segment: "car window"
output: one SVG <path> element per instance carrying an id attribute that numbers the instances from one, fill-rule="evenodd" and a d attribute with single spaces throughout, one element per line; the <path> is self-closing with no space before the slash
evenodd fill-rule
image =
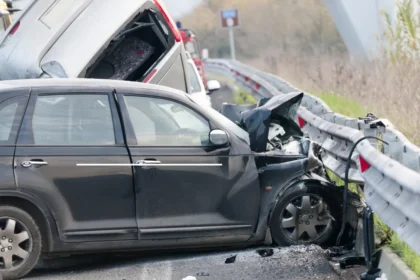
<path id="1" fill-rule="evenodd" d="M 196 66 L 192 65 L 194 64 L 188 63 L 188 75 L 190 83 L 191 91 L 193 93 L 198 93 L 202 91 L 201 84 L 200 86 L 199 78 L 195 69 L 193 68 Z"/>
<path id="2" fill-rule="evenodd" d="M 210 146 L 209 138 L 210 128 L 209 121 L 188 107 L 177 102 L 165 99 L 136 96 L 125 96 L 125 100 L 127 105 L 128 111 L 137 141 L 138 146 Z"/>
<path id="3" fill-rule="evenodd" d="M 4 102 L 0 104 L 0 144 L 10 143 L 11 142 L 12 134 L 12 129 L 16 115 L 20 99 L 13 99 Z"/>
<path id="4" fill-rule="evenodd" d="M 51 95 L 49 96 L 38 96 L 35 105 L 32 121 L 32 125 L 33 144 L 38 145 L 112 145 L 116 144 L 113 123 L 108 95 Z"/>

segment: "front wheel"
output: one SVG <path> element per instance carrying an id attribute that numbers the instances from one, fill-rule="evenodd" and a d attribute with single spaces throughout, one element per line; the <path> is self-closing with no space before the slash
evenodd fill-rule
<path id="1" fill-rule="evenodd" d="M 342 198 L 338 197 L 339 191 L 331 191 L 331 187 L 329 188 L 317 183 L 312 183 L 304 186 L 295 186 L 288 189 L 280 197 L 273 211 L 271 219 L 270 227 L 273 238 L 277 244 L 286 246 L 302 244 L 313 244 L 324 245 L 330 242 L 336 235 L 339 223 L 341 220 L 342 211 L 340 202 Z"/>
<path id="2" fill-rule="evenodd" d="M 14 206 L 0 206 L 0 273 L 3 277 L 4 280 L 20 279 L 32 270 L 37 263 L 40 257 L 42 244 L 41 233 L 34 219 L 26 212 Z"/>

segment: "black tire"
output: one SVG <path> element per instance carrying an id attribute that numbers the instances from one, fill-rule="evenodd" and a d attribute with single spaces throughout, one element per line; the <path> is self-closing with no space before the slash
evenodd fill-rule
<path id="1" fill-rule="evenodd" d="M 36 265 L 40 257 L 42 250 L 42 238 L 40 230 L 36 222 L 28 213 L 21 209 L 13 206 L 4 206 L 0 206 L 0 231 L 0 242 L 2 241 L 3 235 L 6 235 L 5 227 L 8 220 L 14 220 L 16 224 L 15 230 L 14 231 L 16 235 L 20 232 L 27 231 L 28 239 L 22 242 L 17 245 L 29 254 L 23 259 L 14 260 L 12 268 L 5 269 L 5 264 L 3 256 L 0 259 L 0 273 L 3 277 L 4 280 L 9 280 L 20 279 L 29 273 Z M 13 245 L 14 247 L 16 244 L 16 239 Z M 3 245 L 1 245 L 2 249 Z"/>
<path id="2" fill-rule="evenodd" d="M 304 185 L 293 186 L 288 189 L 280 196 L 272 213 L 270 224 L 270 228 L 273 239 L 279 245 L 288 246 L 302 244 L 308 244 L 329 245 L 335 241 L 342 218 L 342 210 L 341 203 L 342 191 L 337 187 L 333 187 L 325 186 L 319 183 L 313 182 Z M 299 206 L 297 206 L 298 212 L 294 215 L 286 209 L 291 204 L 295 205 L 296 203 L 300 205 L 299 198 L 302 202 L 303 197 L 309 197 L 311 202 L 315 205 L 322 205 L 315 202 L 322 200 L 328 211 L 323 211 L 320 220 L 329 224 L 325 225 L 315 225 L 319 220 L 316 213 L 311 216 L 304 214 Z M 311 238 L 307 232 L 302 229 L 300 224 L 316 228 L 316 235 L 312 234 L 316 238 Z M 287 215 L 291 216 L 295 224 L 295 228 L 286 226 L 290 225 L 282 222 L 291 219 Z M 300 238 L 295 237 L 304 231 Z M 296 227 L 297 234 L 293 231 Z M 298 218 L 300 214 L 302 218 Z"/>

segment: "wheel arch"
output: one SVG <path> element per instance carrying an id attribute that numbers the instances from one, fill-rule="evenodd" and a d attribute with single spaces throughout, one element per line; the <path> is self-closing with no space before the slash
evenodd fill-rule
<path id="1" fill-rule="evenodd" d="M 55 238 L 54 237 L 54 233 L 57 233 L 56 223 L 53 217 L 49 208 L 39 199 L 29 194 L 17 191 L 0 191 L 0 205 L 8 205 L 17 207 L 25 211 L 34 218 L 39 225 L 43 241 L 44 246 L 43 247 L 43 252 L 48 253 L 52 251 L 53 246 Z"/>
<path id="2" fill-rule="evenodd" d="M 309 176 L 306 175 L 292 182 L 287 186 L 279 191 L 273 204 L 272 205 L 268 219 L 268 224 L 272 223 L 271 222 L 273 210 L 275 208 L 279 201 L 279 199 L 285 192 L 291 188 L 303 188 L 315 184 L 322 186 L 326 188 L 339 188 L 333 183 L 329 182 L 323 178 L 319 179 L 309 177 Z"/>

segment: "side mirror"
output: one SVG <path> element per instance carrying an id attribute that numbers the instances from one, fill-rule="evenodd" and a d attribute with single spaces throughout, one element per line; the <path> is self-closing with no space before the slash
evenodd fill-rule
<path id="1" fill-rule="evenodd" d="M 210 132 L 210 142 L 214 145 L 218 146 L 222 146 L 227 144 L 229 143 L 229 139 L 228 135 L 225 131 L 219 130 L 218 131 L 217 129 Z"/>
<path id="2" fill-rule="evenodd" d="M 214 80 L 211 80 L 207 82 L 208 95 L 209 94 L 210 94 L 214 92 L 215 91 L 219 90 L 221 87 L 220 83 L 218 81 Z"/>

